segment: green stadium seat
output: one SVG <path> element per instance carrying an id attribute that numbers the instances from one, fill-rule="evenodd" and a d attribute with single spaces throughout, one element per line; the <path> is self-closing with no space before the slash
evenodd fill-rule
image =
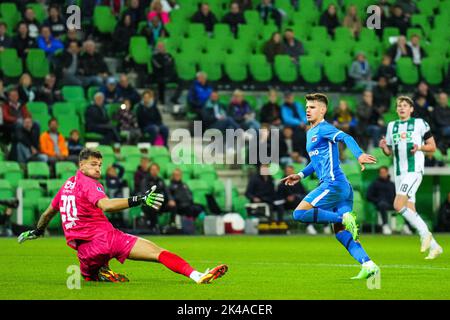
<path id="1" fill-rule="evenodd" d="M 109 165 L 115 162 L 115 157 L 113 149 L 108 145 L 99 145 L 96 149 L 101 152 L 103 159 L 103 167 L 105 168 Z"/>
<path id="2" fill-rule="evenodd" d="M 213 165 L 209 164 L 194 164 L 193 166 L 193 170 L 192 175 L 194 179 L 198 179 L 212 183 L 217 179 L 217 174 L 215 169 Z"/>
<path id="3" fill-rule="evenodd" d="M 168 179 L 170 179 L 174 170 L 179 168 L 182 172 L 183 176 L 183 180 L 188 181 L 191 179 L 192 175 L 193 167 L 195 165 L 190 164 L 186 164 L 182 163 L 178 164 L 172 163 L 168 163 L 165 169 L 165 173 L 161 172 L 161 175 L 163 175 Z"/>
<path id="4" fill-rule="evenodd" d="M 440 3 L 440 1 L 438 0 L 428 0 L 426 1 L 417 1 L 416 5 L 420 12 L 422 14 L 426 16 L 431 16 L 434 14 L 434 10 L 437 9 Z"/>
<path id="5" fill-rule="evenodd" d="M 168 33 L 170 38 L 183 38 L 186 33 L 186 24 L 185 22 L 181 23 L 178 22 L 178 20 L 170 20 L 172 21 L 165 25 L 165 29 L 166 29 Z M 177 13 L 180 10 L 176 10 Z"/>
<path id="6" fill-rule="evenodd" d="M 291 83 L 297 80 L 297 68 L 295 64 L 294 64 L 289 56 L 283 55 L 279 55 L 275 57 L 274 66 L 274 70 L 275 74 L 281 82 L 287 83 Z"/>
<path id="7" fill-rule="evenodd" d="M 41 49 L 29 49 L 29 51 L 26 58 L 26 62 L 27 68 L 31 75 L 35 78 L 44 78 L 48 73 L 49 75 L 50 67 L 49 62 L 44 51 Z"/>
<path id="8" fill-rule="evenodd" d="M 48 107 L 46 103 L 44 102 L 28 102 L 27 105 L 27 109 L 31 114 L 33 118 L 36 115 L 43 114 L 47 114 L 48 116 Z"/>
<path id="9" fill-rule="evenodd" d="M 226 200 L 225 187 L 224 182 L 218 179 L 213 182 L 213 195 L 218 205 L 222 211 L 225 211 L 225 204 Z"/>
<path id="10" fill-rule="evenodd" d="M 57 161 L 55 165 L 55 173 L 57 178 L 62 180 L 66 180 L 70 177 L 76 174 L 77 169 L 78 169 L 76 165 L 73 162 L 69 161 Z"/>
<path id="11" fill-rule="evenodd" d="M 23 178 L 23 173 L 18 163 L 13 161 L 4 161 L 6 162 L 2 162 L 3 178 L 8 181 L 9 181 L 12 187 L 16 188 L 18 184 L 18 181 Z"/>
<path id="12" fill-rule="evenodd" d="M 62 93 L 63 98 L 65 101 L 74 102 L 85 101 L 85 92 L 82 86 L 78 86 L 72 85 L 70 86 L 63 86 L 61 91 Z"/>
<path id="13" fill-rule="evenodd" d="M 425 175 L 423 178 L 417 193 L 416 194 L 416 206 L 417 212 L 421 213 L 421 216 L 430 220 L 435 221 L 436 216 L 433 210 L 433 190 L 434 192 L 433 176 L 429 176 Z"/>
<path id="14" fill-rule="evenodd" d="M 426 34 L 427 35 L 431 29 L 427 16 L 422 14 L 413 14 L 411 18 L 411 26 L 415 28 L 421 28 L 425 35 Z"/>
<path id="15" fill-rule="evenodd" d="M 434 29 L 442 30 L 447 29 L 450 25 L 450 20 L 448 19 L 448 15 L 442 14 L 441 14 L 434 17 Z"/>
<path id="16" fill-rule="evenodd" d="M 43 213 L 49 206 L 51 203 L 53 198 L 49 197 L 42 197 L 38 199 L 37 204 L 37 209 L 39 213 Z M 59 214 L 58 214 L 49 222 L 48 227 L 48 229 L 53 230 L 57 230 L 61 229 L 61 218 Z"/>
<path id="17" fill-rule="evenodd" d="M 73 130 L 78 130 L 80 133 L 82 129 L 80 123 L 78 114 L 61 114 L 55 117 L 58 120 L 59 128 L 60 133 L 66 138 L 70 137 L 70 132 Z"/>
<path id="18" fill-rule="evenodd" d="M 201 58 L 199 64 L 200 70 L 205 71 L 208 76 L 208 80 L 213 81 L 217 81 L 221 79 L 222 77 L 222 69 L 221 65 L 222 65 L 223 58 L 226 54 L 224 52 L 222 56 L 213 54 L 205 54 L 201 55 Z"/>
<path id="19" fill-rule="evenodd" d="M 419 79 L 419 75 L 417 67 L 413 64 L 412 59 L 408 57 L 403 57 L 397 60 L 397 74 L 401 82 L 408 85 L 414 85 L 418 83 Z"/>
<path id="20" fill-rule="evenodd" d="M 133 36 L 130 40 L 129 47 L 129 51 L 130 55 L 135 63 L 140 65 L 145 64 L 147 64 L 149 60 L 150 62 L 151 56 L 151 51 L 146 38 L 143 36 Z"/>
<path id="21" fill-rule="evenodd" d="M 400 34 L 400 32 L 398 28 L 394 27 L 385 27 L 383 30 L 383 44 L 385 48 L 386 49 L 390 47 L 391 45 L 389 41 L 389 38 L 395 36 L 399 36 Z"/>
<path id="22" fill-rule="evenodd" d="M 179 78 L 186 81 L 190 81 L 194 79 L 196 75 L 197 70 L 196 69 L 196 65 L 197 57 L 191 55 L 184 54 L 180 54 L 175 57 L 176 68 L 177 74 Z"/>
<path id="23" fill-rule="evenodd" d="M 226 41 L 234 37 L 232 33 L 229 25 L 224 23 L 218 23 L 214 25 L 213 37 L 217 39 L 222 39 L 220 40 Z"/>
<path id="24" fill-rule="evenodd" d="M 137 146 L 131 145 L 125 145 L 121 146 L 120 151 L 121 156 L 125 159 L 125 162 L 128 162 L 133 164 L 135 170 L 137 166 L 138 166 L 143 156 L 140 150 Z"/>
<path id="25" fill-rule="evenodd" d="M 323 26 L 313 26 L 311 30 L 311 41 L 316 41 L 325 42 L 330 41 L 330 37 L 328 33 L 327 28 Z"/>
<path id="26" fill-rule="evenodd" d="M 321 65 L 319 61 L 315 56 L 309 55 L 300 56 L 299 61 L 299 72 L 304 81 L 311 84 L 319 83 L 322 79 L 322 70 Z"/>
<path id="27" fill-rule="evenodd" d="M 293 31 L 296 38 L 303 42 L 310 38 L 311 30 L 312 26 L 311 25 L 307 25 L 304 23 L 300 23 L 304 20 L 298 20 L 298 22 L 296 23 L 291 27 Z"/>
<path id="28" fill-rule="evenodd" d="M 324 73 L 330 83 L 335 84 L 343 84 L 346 80 L 346 76 L 347 72 L 346 72 L 348 64 L 348 56 L 341 56 L 336 55 L 327 57 L 323 60 Z"/>
<path id="29" fill-rule="evenodd" d="M 11 36 L 15 31 L 17 29 L 15 29 L 18 23 L 21 19 L 21 15 L 17 8 L 15 3 L 9 2 L 5 2 L 0 4 L 0 12 L 1 20 L 5 22 L 7 24 L 8 28 L 8 32 Z"/>
<path id="30" fill-rule="evenodd" d="M 76 105 L 74 103 L 68 102 L 55 102 L 52 106 L 52 112 L 55 117 L 63 116 L 64 115 L 75 116 L 77 113 Z"/>
<path id="31" fill-rule="evenodd" d="M 227 75 L 231 81 L 237 82 L 241 82 L 246 80 L 248 75 L 247 72 L 247 64 L 246 59 L 242 59 L 241 56 L 235 55 L 227 55 L 225 59 L 225 61 L 224 68 Z"/>
<path id="32" fill-rule="evenodd" d="M 115 29 L 117 22 L 115 17 L 112 12 L 112 9 L 108 6 L 101 5 L 97 5 L 94 9 L 93 18 L 93 24 L 96 29 L 101 33 L 107 33 L 111 34 Z"/>
<path id="33" fill-rule="evenodd" d="M 48 179 L 46 188 L 47 190 L 47 196 L 52 197 L 54 197 L 57 193 L 63 186 L 65 183 L 67 179 L 61 179 Z M 69 177 L 75 175 L 75 172 L 73 172 Z"/>
<path id="34" fill-rule="evenodd" d="M 246 22 L 246 24 L 249 25 L 257 27 L 261 25 L 262 23 L 259 12 L 255 10 L 246 10 L 244 11 L 244 15 Z"/>
<path id="35" fill-rule="evenodd" d="M 27 8 L 31 8 L 35 14 L 36 20 L 40 23 L 42 24 L 43 22 L 47 17 L 47 13 L 45 8 L 42 3 L 29 3 L 28 5 L 27 3 Z"/>
<path id="36" fill-rule="evenodd" d="M 249 62 L 249 67 L 250 73 L 255 81 L 260 82 L 266 82 L 271 80 L 272 78 L 272 68 L 271 66 L 268 62 L 265 55 L 261 54 L 255 54 L 257 55 L 252 55 Z"/>
<path id="37" fill-rule="evenodd" d="M 38 180 L 28 179 L 22 179 L 18 181 L 18 188 L 22 188 L 23 190 L 23 194 L 24 198 L 39 199 L 42 195 L 42 188 L 41 188 Z"/>
<path id="38" fill-rule="evenodd" d="M 190 23 L 188 27 L 188 34 L 187 34 L 189 38 L 205 38 L 206 36 L 205 25 L 201 23 Z"/>
<path id="39" fill-rule="evenodd" d="M 445 29 L 435 29 L 431 30 L 429 34 L 429 38 L 432 43 L 440 43 L 443 41 L 448 41 L 450 38 L 450 28 L 449 30 L 448 27 Z"/>
<path id="40" fill-rule="evenodd" d="M 270 40 L 273 34 L 274 33 L 279 31 L 278 28 L 278 26 L 274 24 L 267 24 L 269 25 L 264 25 L 260 28 L 259 32 L 260 38 L 267 41 Z"/>
<path id="41" fill-rule="evenodd" d="M 0 180 L 0 199 L 10 199 L 14 197 L 15 197 L 15 192 L 9 181 L 5 179 L 1 179 L 3 180 Z"/>
<path id="42" fill-rule="evenodd" d="M 186 182 L 192 192 L 193 196 L 193 201 L 196 203 L 201 204 L 206 208 L 208 208 L 208 204 L 207 202 L 206 195 L 211 193 L 212 191 L 212 186 L 208 182 L 200 180 L 189 180 Z"/>
<path id="43" fill-rule="evenodd" d="M 337 27 L 335 30 L 335 41 L 344 41 L 342 42 L 352 41 L 354 40 L 353 35 L 350 29 L 346 27 Z"/>
<path id="44" fill-rule="evenodd" d="M 21 59 L 18 57 L 16 49 L 10 48 L 8 48 L 3 50 L 0 54 L 0 64 L 4 74 L 4 76 L 11 78 L 16 78 L 20 76 L 23 72 L 23 68 Z"/>
<path id="45" fill-rule="evenodd" d="M 27 172 L 28 178 L 32 179 L 34 178 L 38 179 L 39 178 L 47 178 L 47 180 L 50 176 L 50 169 L 47 163 L 45 162 L 31 161 L 27 163 Z"/>
<path id="46" fill-rule="evenodd" d="M 433 57 L 425 57 L 421 62 L 420 69 L 422 77 L 430 84 L 433 85 L 437 85 L 441 84 L 444 78 L 443 66 L 443 61 L 439 59 L 437 59 Z"/>

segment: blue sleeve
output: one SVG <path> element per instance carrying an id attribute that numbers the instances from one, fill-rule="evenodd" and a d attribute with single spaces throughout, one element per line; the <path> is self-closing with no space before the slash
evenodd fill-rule
<path id="1" fill-rule="evenodd" d="M 281 110 L 281 114 L 282 118 L 284 124 L 290 126 L 299 126 L 301 123 L 298 119 L 294 118 L 292 112 L 287 108 L 283 106 L 282 106 Z"/>
<path id="2" fill-rule="evenodd" d="M 310 162 L 304 169 L 299 172 L 299 173 L 303 173 L 304 177 L 305 178 L 312 174 L 314 172 L 314 168 L 312 164 L 312 162 Z"/>
<path id="3" fill-rule="evenodd" d="M 354 157 L 358 159 L 361 154 L 363 154 L 363 152 L 357 143 L 354 139 L 354 138 L 342 131 L 335 128 L 335 127 L 331 125 L 327 125 L 320 128 L 320 135 L 334 143 L 339 142 L 341 141 L 345 143 L 354 156 Z"/>

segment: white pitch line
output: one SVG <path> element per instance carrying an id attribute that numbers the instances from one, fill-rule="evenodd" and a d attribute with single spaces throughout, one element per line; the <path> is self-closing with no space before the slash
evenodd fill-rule
<path id="1" fill-rule="evenodd" d="M 284 262 L 249 262 L 245 263 L 241 262 L 232 263 L 232 264 L 257 265 L 293 265 L 301 267 L 335 267 L 356 268 L 360 268 L 360 265 L 354 264 L 333 264 L 319 263 L 315 264 L 311 263 L 306 263 Z M 450 268 L 444 267 L 439 267 L 416 265 L 406 265 L 390 264 L 392 265 L 386 264 L 388 265 L 379 265 L 380 268 L 395 269 L 408 269 L 431 270 L 444 270 L 442 271 L 450 270 Z M 200 263 L 217 263 L 217 261 L 197 260 L 192 260 L 193 262 Z"/>

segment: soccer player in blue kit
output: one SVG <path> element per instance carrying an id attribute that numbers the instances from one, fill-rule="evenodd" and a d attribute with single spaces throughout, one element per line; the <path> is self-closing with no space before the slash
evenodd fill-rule
<path id="1" fill-rule="evenodd" d="M 307 143 L 306 148 L 311 160 L 305 168 L 297 174 L 290 175 L 281 180 L 287 185 L 293 185 L 315 172 L 320 182 L 319 186 L 308 194 L 301 202 L 293 213 L 293 219 L 306 223 L 314 223 L 325 224 L 332 223 L 337 240 L 346 248 L 352 257 L 362 265 L 361 272 L 351 279 L 366 279 L 378 273 L 379 268 L 368 256 L 358 240 L 359 236 L 355 218 L 352 212 L 353 204 L 353 190 L 341 169 L 339 163 L 338 142 L 344 142 L 361 165 L 361 171 L 365 169 L 364 164 L 376 163 L 376 159 L 372 156 L 364 153 L 353 138 L 349 135 L 339 130 L 324 120 L 328 104 L 328 97 L 322 93 L 306 94 L 306 114 L 310 127 L 307 133 Z"/>

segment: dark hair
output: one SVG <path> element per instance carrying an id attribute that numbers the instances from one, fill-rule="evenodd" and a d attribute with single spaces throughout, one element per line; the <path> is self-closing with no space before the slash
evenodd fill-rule
<path id="1" fill-rule="evenodd" d="M 80 153 L 79 155 L 79 159 L 80 163 L 81 161 L 89 159 L 91 157 L 98 159 L 102 159 L 102 155 L 100 151 L 93 149 L 88 148 L 84 148 Z"/>
<path id="2" fill-rule="evenodd" d="M 389 171 L 389 168 L 386 166 L 381 166 L 379 169 L 379 170 L 384 169 L 387 171 Z"/>
<path id="3" fill-rule="evenodd" d="M 54 117 L 53 117 L 49 119 L 48 124 L 49 126 L 50 124 L 50 123 L 54 121 L 57 122 L 57 119 Z"/>
<path id="4" fill-rule="evenodd" d="M 71 135 L 76 132 L 77 133 L 79 134 L 80 133 L 79 130 L 75 129 L 73 129 L 70 131 L 70 135 Z"/>
<path id="5" fill-rule="evenodd" d="M 3 21 L 0 21 L 0 26 L 5 26 L 3 27 L 7 28 L 7 24 Z"/>
<path id="6" fill-rule="evenodd" d="M 313 93 L 311 94 L 307 94 L 305 98 L 309 101 L 318 101 L 324 103 L 327 108 L 328 106 L 328 99 L 326 95 L 321 93 Z"/>

